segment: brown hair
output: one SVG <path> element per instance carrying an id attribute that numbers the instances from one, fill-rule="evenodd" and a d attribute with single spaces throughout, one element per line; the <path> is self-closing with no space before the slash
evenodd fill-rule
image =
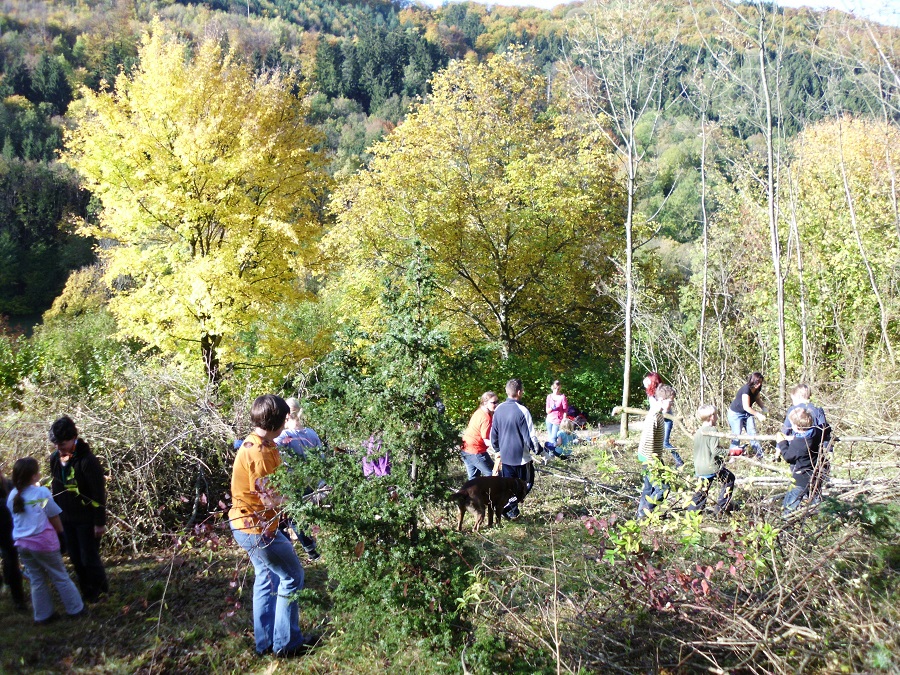
<path id="1" fill-rule="evenodd" d="M 492 391 L 485 391 L 480 398 L 480 405 L 487 405 L 492 399 L 497 398 L 497 395 Z"/>
<path id="2" fill-rule="evenodd" d="M 794 429 L 800 431 L 804 431 L 812 427 L 813 422 L 812 417 L 806 409 L 800 407 L 792 409 L 788 416 Z"/>
<path id="3" fill-rule="evenodd" d="M 810 388 L 807 384 L 803 383 L 798 383 L 792 387 L 790 391 L 791 395 L 801 396 L 802 398 L 809 399 L 810 397 Z"/>
<path id="4" fill-rule="evenodd" d="M 289 406 L 283 398 L 270 394 L 265 394 L 257 398 L 254 402 L 251 408 L 250 417 L 251 422 L 254 426 L 267 431 L 275 431 L 282 427 L 290 411 Z"/>
<path id="5" fill-rule="evenodd" d="M 33 483 L 33 479 L 39 472 L 39 466 L 37 460 L 32 457 L 25 457 L 17 460 L 14 465 L 12 473 L 12 480 L 13 486 L 17 489 L 17 493 L 13 501 L 13 513 L 23 513 L 25 506 L 22 496 L 22 491 Z"/>
<path id="6" fill-rule="evenodd" d="M 675 398 L 675 391 L 673 387 L 667 384 L 662 384 L 657 387 L 655 397 L 657 401 Z"/>
<path id="7" fill-rule="evenodd" d="M 762 385 L 764 381 L 763 375 L 759 372 L 753 372 L 748 378 L 747 384 L 748 384 L 751 391 L 759 389 Z"/>
<path id="8" fill-rule="evenodd" d="M 513 378 L 508 381 L 506 385 L 505 390 L 509 398 L 513 398 L 516 394 L 523 391 L 523 386 L 521 380 L 517 378 Z"/>

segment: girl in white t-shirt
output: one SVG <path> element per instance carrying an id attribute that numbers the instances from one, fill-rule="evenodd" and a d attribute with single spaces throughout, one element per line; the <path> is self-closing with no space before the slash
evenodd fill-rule
<path id="1" fill-rule="evenodd" d="M 57 589 L 68 616 L 82 616 L 85 612 L 84 604 L 77 588 L 69 576 L 63 562 L 61 549 L 64 543 L 61 535 L 63 528 L 59 515 L 62 511 L 54 501 L 50 490 L 39 485 L 40 474 L 37 460 L 31 457 L 16 460 L 12 473 L 13 488 L 8 496 L 7 505 L 13 516 L 13 537 L 27 576 L 30 581 L 35 624 L 46 624 L 60 617 L 53 609 L 53 602 L 50 590 L 50 583 Z"/>

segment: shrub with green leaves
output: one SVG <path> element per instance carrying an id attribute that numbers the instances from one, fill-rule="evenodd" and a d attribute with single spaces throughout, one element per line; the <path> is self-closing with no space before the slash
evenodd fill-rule
<path id="1" fill-rule="evenodd" d="M 293 496 L 291 513 L 299 522 L 319 528 L 319 544 L 327 560 L 336 608 L 343 612 L 342 629 L 385 645 L 406 636 L 427 636 L 436 642 L 450 643 L 457 599 L 467 584 L 454 533 L 445 532 L 429 516 L 448 496 L 447 471 L 458 439 L 440 404 L 436 365 L 438 353 L 446 347 L 445 336 L 435 329 L 430 311 L 433 285 L 428 265 L 421 254 L 411 261 L 405 277 L 387 279 L 382 299 L 386 314 L 377 336 L 349 329 L 336 340 L 335 348 L 317 370 L 304 406 L 311 425 L 326 435 L 330 448 L 322 454 L 296 463 L 280 474 L 283 492 Z M 303 491 L 317 486 L 322 479 L 331 487 L 327 509 L 302 500 Z M 388 455 L 391 473 L 364 476 L 362 460 L 373 460 Z"/>
<path id="2" fill-rule="evenodd" d="M 559 379 L 570 403 L 586 414 L 591 423 L 597 423 L 609 417 L 613 407 L 621 402 L 621 365 L 602 358 L 575 354 L 558 357 L 546 354 L 532 353 L 501 359 L 497 346 L 485 346 L 449 352 L 442 357 L 440 371 L 445 391 L 448 414 L 458 421 L 467 419 L 478 405 L 481 394 L 490 389 L 505 397 L 504 386 L 509 379 L 516 377 L 522 380 L 525 391 L 522 401 L 531 411 L 539 428 L 544 416 L 545 400 L 554 379 Z"/>

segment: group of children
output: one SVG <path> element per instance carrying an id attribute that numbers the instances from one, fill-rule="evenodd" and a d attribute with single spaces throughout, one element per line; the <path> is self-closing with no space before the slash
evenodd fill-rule
<path id="1" fill-rule="evenodd" d="M 16 610 L 26 610 L 20 560 L 30 584 L 34 623 L 40 626 L 60 618 L 53 606 L 51 587 L 55 588 L 69 617 L 80 617 L 86 613 L 85 602 L 95 602 L 109 589 L 99 552 L 100 540 L 105 532 L 105 481 L 102 467 L 85 442 L 78 437 L 78 431 L 71 418 L 64 416 L 53 422 L 48 439 L 57 449 L 50 458 L 51 490 L 41 485 L 41 474 L 38 461 L 32 457 L 19 458 L 14 464 L 10 481 L 0 474 L 0 546 L 3 557 L 3 580 L 8 584 Z M 78 579 L 78 588 L 69 577 L 62 556 L 69 554 Z"/>
<path id="2" fill-rule="evenodd" d="M 802 382 L 791 389 L 792 406 L 788 409 L 777 446 L 779 454 L 791 467 L 793 486 L 783 500 L 783 516 L 787 517 L 800 506 L 802 499 L 807 496 L 813 501 L 817 500 L 822 481 L 820 454 L 823 447 L 831 449 L 831 430 L 823 410 L 810 402 L 810 388 Z M 733 438 L 728 447 L 721 447 L 718 436 L 712 435 L 719 417 L 716 407 L 712 405 L 701 405 L 695 414 L 701 424 L 694 436 L 694 469 L 697 482 L 697 489 L 686 509 L 690 511 L 705 509 L 712 481 L 719 479 L 721 486 L 719 497 L 712 511 L 717 515 L 731 508 L 736 476 L 724 466 L 730 447 L 739 442 Z M 642 467 L 643 485 L 636 517 L 640 519 L 648 515 L 664 500 L 669 488 L 662 469 L 662 453 L 664 446 L 666 418 L 675 396 L 674 388 L 665 384 L 659 384 L 650 398 L 650 410 L 646 416 L 637 454 Z M 763 456 L 761 446 L 756 457 Z"/>

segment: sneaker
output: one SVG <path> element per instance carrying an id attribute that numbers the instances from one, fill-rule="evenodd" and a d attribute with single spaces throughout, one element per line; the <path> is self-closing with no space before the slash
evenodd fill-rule
<path id="1" fill-rule="evenodd" d="M 310 549 L 304 548 L 304 549 L 310 561 L 315 561 L 321 558 L 321 554 L 320 554 L 315 547 L 308 548 Z"/>
<path id="2" fill-rule="evenodd" d="M 519 518 L 521 514 L 520 513 L 518 506 L 515 506 L 504 514 L 509 520 L 515 520 Z"/>
<path id="3" fill-rule="evenodd" d="M 55 612 L 46 618 L 41 620 L 35 620 L 34 623 L 37 626 L 47 625 L 52 623 L 60 619 L 59 613 Z"/>
<path id="4" fill-rule="evenodd" d="M 81 618 L 86 617 L 89 613 L 88 607 L 85 605 L 80 611 L 74 614 L 68 614 L 66 618 L 73 619 L 77 619 Z"/>
<path id="5" fill-rule="evenodd" d="M 315 634 L 309 634 L 303 638 L 301 643 L 294 647 L 277 651 L 274 654 L 276 658 L 292 658 L 304 655 L 317 646 L 321 639 L 321 635 Z"/>

